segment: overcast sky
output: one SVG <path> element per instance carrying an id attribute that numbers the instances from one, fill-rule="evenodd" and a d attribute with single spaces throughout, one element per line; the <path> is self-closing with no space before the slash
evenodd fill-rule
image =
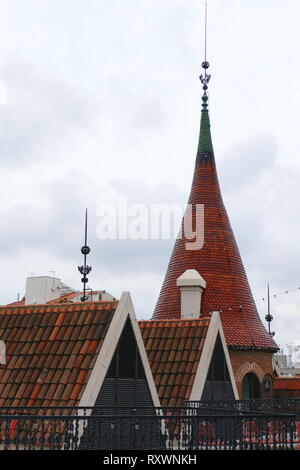
<path id="1" fill-rule="evenodd" d="M 95 289 L 105 289 L 118 297 L 125 290 L 130 290 L 138 318 L 149 318 L 154 309 L 174 240 L 130 241 L 102 241 L 96 238 L 97 206 L 123 196 L 133 203 L 185 203 L 190 189 L 198 138 L 201 103 L 201 86 L 198 78 L 203 58 L 203 0 L 0 0 L 0 138 L 1 204 L 0 253 L 1 273 L 0 302 L 4 304 L 16 300 L 18 292 L 24 295 L 26 276 L 31 273 L 46 274 L 53 270 L 62 280 L 76 289 L 81 287 L 77 266 L 82 263 L 80 248 L 82 244 L 84 208 L 88 206 L 91 253 L 88 260 L 93 267 L 89 285 Z M 300 187 L 299 136 L 300 101 L 300 32 L 299 28 L 300 4 L 298 0 L 209 0 L 208 58 L 211 64 L 210 109 L 214 147 L 225 202 L 260 313 L 266 315 L 266 302 L 262 301 L 269 280 L 272 294 L 300 287 L 299 212 Z M 278 343 L 282 346 L 291 341 L 300 341 L 300 291 L 272 299 L 273 325 Z"/>

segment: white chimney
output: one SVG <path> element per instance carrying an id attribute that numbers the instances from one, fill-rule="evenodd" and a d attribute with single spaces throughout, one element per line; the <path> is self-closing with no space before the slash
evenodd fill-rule
<path id="1" fill-rule="evenodd" d="M 203 292 L 206 287 L 206 283 L 199 273 L 194 269 L 189 269 L 184 272 L 177 280 L 177 285 L 180 289 L 181 293 L 181 318 L 199 318 L 200 314 L 201 304 L 201 297 Z"/>

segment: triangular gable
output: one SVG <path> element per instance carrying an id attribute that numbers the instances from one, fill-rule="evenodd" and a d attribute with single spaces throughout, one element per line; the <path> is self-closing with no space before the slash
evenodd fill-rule
<path id="1" fill-rule="evenodd" d="M 129 321 L 137 344 L 139 355 L 154 406 L 159 408 L 160 404 L 150 368 L 144 346 L 143 341 L 134 310 L 130 294 L 125 291 L 122 295 L 115 313 L 94 366 L 92 373 L 86 386 L 79 405 L 83 407 L 94 407 L 109 369 L 121 336 L 127 321 Z"/>
<path id="2" fill-rule="evenodd" d="M 197 370 L 191 393 L 189 400 L 192 401 L 196 401 L 201 400 L 207 380 L 214 352 L 219 339 L 220 343 L 222 346 L 228 372 L 234 396 L 235 399 L 239 399 L 239 397 L 231 363 L 221 322 L 220 316 L 218 312 L 213 312 L 203 349 Z"/>
<path id="3" fill-rule="evenodd" d="M 222 345 L 234 398 L 238 398 L 237 389 L 227 348 L 219 314 L 215 313 L 210 317 L 201 317 L 197 319 L 163 320 L 158 321 L 154 320 L 139 322 L 150 365 L 154 378 L 160 400 L 163 407 L 174 406 L 184 406 L 188 400 L 201 400 L 218 334 Z"/>

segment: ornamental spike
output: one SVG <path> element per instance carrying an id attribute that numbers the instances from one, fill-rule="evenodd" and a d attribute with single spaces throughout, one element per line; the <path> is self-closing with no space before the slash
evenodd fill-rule
<path id="1" fill-rule="evenodd" d="M 206 95 L 206 93 L 208 88 L 208 84 L 210 80 L 211 76 L 210 74 L 207 74 L 207 69 L 208 69 L 210 65 L 208 61 L 207 60 L 207 0 L 205 2 L 205 54 L 204 52 L 205 59 L 202 63 L 202 68 L 204 69 L 204 73 L 199 76 L 200 80 L 203 86 L 203 89 Z"/>
<path id="2" fill-rule="evenodd" d="M 86 257 L 90 252 L 90 248 L 87 244 L 87 210 L 86 208 L 85 219 L 85 236 L 84 245 L 81 249 L 81 252 L 84 256 L 84 262 L 83 266 L 78 266 L 78 270 L 83 276 L 81 280 L 83 284 L 83 296 L 81 297 L 81 301 L 84 302 L 89 299 L 86 293 L 88 280 L 87 275 L 91 272 L 92 268 L 92 267 L 87 265 L 86 262 Z"/>

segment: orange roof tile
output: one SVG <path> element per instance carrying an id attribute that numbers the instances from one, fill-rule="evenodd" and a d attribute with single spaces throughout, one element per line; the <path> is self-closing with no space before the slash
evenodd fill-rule
<path id="1" fill-rule="evenodd" d="M 0 406 L 69 406 L 78 405 L 79 401 L 89 377 L 116 309 L 118 302 L 89 302 L 76 304 L 58 304 L 31 306 L 12 306 L 0 308 L 0 339 L 6 342 L 6 365 L 0 365 Z M 85 324 L 88 317 L 89 325 Z"/>
<path id="2" fill-rule="evenodd" d="M 145 347 L 152 372 L 162 406 L 181 406 L 185 400 L 189 399 L 190 394 L 195 377 L 210 322 L 210 318 L 201 318 L 196 320 L 189 320 L 155 321 L 140 321 L 139 324 Z M 163 352 L 161 346 L 163 344 Z"/>
<path id="3" fill-rule="evenodd" d="M 274 390 L 299 390 L 300 392 L 300 376 L 299 378 L 295 377 L 276 377 L 274 381 Z"/>

